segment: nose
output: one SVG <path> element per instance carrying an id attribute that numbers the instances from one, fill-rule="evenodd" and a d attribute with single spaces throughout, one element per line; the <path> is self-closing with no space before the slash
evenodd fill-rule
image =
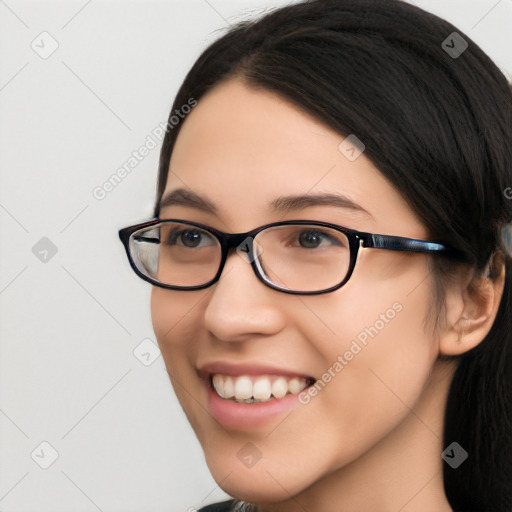
<path id="1" fill-rule="evenodd" d="M 258 335 L 275 335 L 285 327 L 286 322 L 284 310 L 282 306 L 283 294 L 264 285 L 256 276 L 249 262 L 234 251 L 228 257 L 220 279 L 215 285 L 205 310 L 204 317 L 205 327 L 218 339 L 225 341 L 242 341 Z"/>

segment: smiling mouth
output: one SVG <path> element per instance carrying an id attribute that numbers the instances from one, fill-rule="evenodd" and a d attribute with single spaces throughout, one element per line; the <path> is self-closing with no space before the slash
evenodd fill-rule
<path id="1" fill-rule="evenodd" d="M 212 388 L 220 398 L 230 401 L 249 404 L 266 402 L 282 398 L 290 394 L 297 394 L 316 382 L 313 377 L 290 377 L 279 375 L 242 375 L 236 376 L 217 373 L 210 375 L 209 381 Z"/>

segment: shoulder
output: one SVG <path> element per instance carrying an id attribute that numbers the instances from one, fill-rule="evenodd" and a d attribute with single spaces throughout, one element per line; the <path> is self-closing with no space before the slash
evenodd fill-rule
<path id="1" fill-rule="evenodd" d="M 227 501 L 221 502 L 203 507 L 197 512 L 230 512 L 234 503 L 235 500 L 229 500 Z"/>

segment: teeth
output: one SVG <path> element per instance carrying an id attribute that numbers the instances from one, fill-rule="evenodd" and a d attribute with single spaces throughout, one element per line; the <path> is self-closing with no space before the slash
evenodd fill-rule
<path id="1" fill-rule="evenodd" d="M 288 384 L 287 380 L 283 377 L 279 377 L 279 378 L 275 380 L 272 384 L 272 395 L 276 398 L 281 398 L 285 396 L 287 394 L 288 390 Z"/>
<path id="2" fill-rule="evenodd" d="M 234 386 L 233 379 L 230 377 L 232 376 L 228 376 L 224 378 L 224 394 L 223 398 L 229 399 L 234 397 Z"/>
<path id="3" fill-rule="evenodd" d="M 212 379 L 212 383 L 214 388 L 217 392 L 222 398 L 225 398 L 224 389 L 224 380 L 223 376 L 219 374 L 215 374 Z"/>
<path id="4" fill-rule="evenodd" d="M 287 394 L 297 394 L 308 386 L 306 379 L 301 377 L 297 377 L 289 378 L 281 376 L 250 376 L 244 375 L 235 377 L 227 375 L 217 374 L 212 375 L 212 384 L 218 395 L 222 398 L 251 403 L 271 400 L 275 398 L 282 398 Z"/>
<path id="5" fill-rule="evenodd" d="M 269 378 L 262 377 L 255 381 L 252 387 L 252 395 L 254 399 L 261 400 L 269 400 L 271 395 L 271 384 Z"/>
<path id="6" fill-rule="evenodd" d="M 242 376 L 237 379 L 236 380 L 234 388 L 234 394 L 235 398 L 239 400 L 243 400 L 251 398 L 253 390 L 252 382 L 250 378 L 246 376 Z"/>
<path id="7" fill-rule="evenodd" d="M 289 381 L 288 386 L 288 388 L 290 392 L 290 393 L 295 394 L 299 393 L 304 387 L 301 382 L 299 378 L 293 378 Z"/>

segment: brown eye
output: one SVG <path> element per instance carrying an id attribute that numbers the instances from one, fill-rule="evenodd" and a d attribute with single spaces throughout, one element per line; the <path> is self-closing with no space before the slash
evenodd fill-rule
<path id="1" fill-rule="evenodd" d="M 205 247 L 216 243 L 212 236 L 204 231 L 195 229 L 175 229 L 168 236 L 166 241 L 167 245 L 181 245 L 190 248 Z"/>
<path id="2" fill-rule="evenodd" d="M 340 246 L 342 245 L 341 241 L 336 238 L 332 236 L 328 233 L 321 230 L 308 230 L 300 232 L 298 239 L 301 247 L 308 249 L 312 249 L 320 247 L 323 245 L 331 245 Z"/>

